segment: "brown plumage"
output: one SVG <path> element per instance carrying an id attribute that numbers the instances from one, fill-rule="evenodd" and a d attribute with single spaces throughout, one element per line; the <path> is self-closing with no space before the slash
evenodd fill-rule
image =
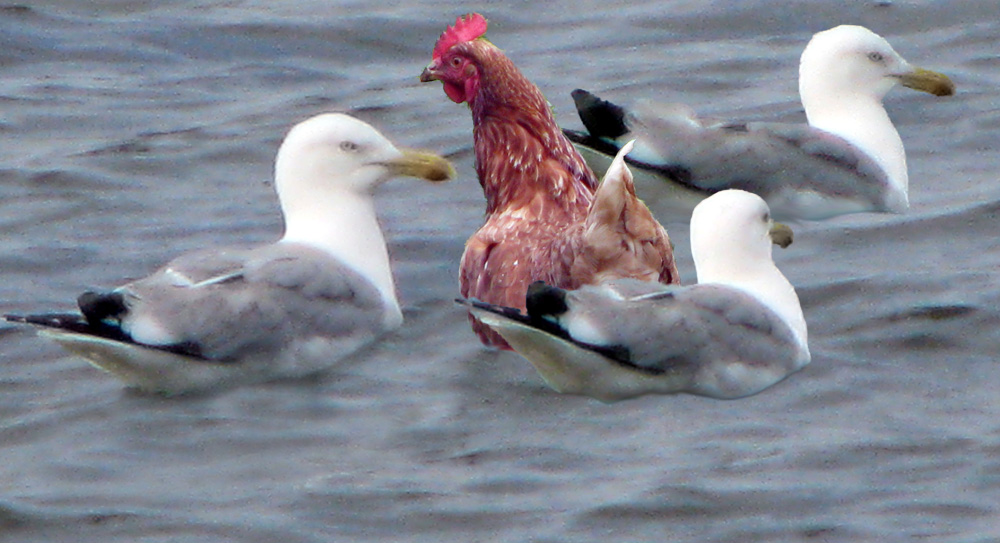
<path id="1" fill-rule="evenodd" d="M 667 233 L 635 194 L 630 175 L 623 164 L 620 171 L 611 171 L 599 190 L 595 175 L 562 132 L 545 97 L 497 47 L 481 37 L 487 26 L 481 15 L 472 14 L 460 19 L 439 38 L 432 61 L 421 75 L 421 81 L 441 80 L 447 96 L 457 103 L 468 102 L 473 116 L 477 173 L 487 201 L 485 224 L 468 240 L 461 264 L 460 280 L 461 296 L 524 310 L 527 286 L 538 279 L 567 290 L 623 276 L 671 284 L 679 282 Z M 473 327 L 485 344 L 508 348 L 500 337 L 473 318 Z"/>

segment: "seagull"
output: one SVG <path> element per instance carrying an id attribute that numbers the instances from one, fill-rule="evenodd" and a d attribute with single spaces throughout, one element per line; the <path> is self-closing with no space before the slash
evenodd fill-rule
<path id="1" fill-rule="evenodd" d="M 275 185 L 284 217 L 285 233 L 276 243 L 250 248 L 205 249 L 182 255 L 147 277 L 105 292 L 86 292 L 77 299 L 80 312 L 5 316 L 8 321 L 35 325 L 41 334 L 123 381 L 128 387 L 168 395 L 180 394 L 239 384 L 305 376 L 320 372 L 402 324 L 403 319 L 395 289 L 385 240 L 376 216 L 373 191 L 383 182 L 395 176 L 411 176 L 431 181 L 446 181 L 455 175 L 449 162 L 435 155 L 399 150 L 372 126 L 343 113 L 325 113 L 293 126 L 278 151 L 275 167 Z"/>
<path id="2" fill-rule="evenodd" d="M 631 112 L 580 88 L 571 93 L 587 132 L 565 131 L 595 170 L 604 167 L 627 140 L 638 139 L 628 162 L 638 170 L 635 178 L 641 194 L 661 221 L 686 215 L 693 205 L 708 195 L 729 188 L 748 190 L 763 197 L 777 220 L 820 220 L 844 214 L 863 212 L 904 213 L 909 207 L 906 158 L 903 144 L 882 103 L 883 97 L 897 84 L 938 96 L 954 95 L 955 86 L 945 75 L 912 66 L 883 38 L 862 26 L 843 25 L 815 34 L 800 57 L 799 89 L 808 124 L 761 123 L 705 123 L 684 105 L 644 103 Z"/>
<path id="3" fill-rule="evenodd" d="M 707 198 L 697 205 L 691 216 L 690 237 L 698 283 L 690 286 L 665 285 L 628 278 L 568 291 L 538 282 L 532 284 L 527 295 L 527 312 L 466 299 L 457 300 L 500 335 L 521 355 L 531 362 L 548 385 L 556 391 L 612 402 L 649 394 L 689 393 L 723 400 L 751 396 L 779 382 L 810 362 L 806 323 L 796 291 L 772 261 L 772 241 L 787 240 L 787 227 L 773 222 L 765 201 L 752 193 L 730 188 Z"/>

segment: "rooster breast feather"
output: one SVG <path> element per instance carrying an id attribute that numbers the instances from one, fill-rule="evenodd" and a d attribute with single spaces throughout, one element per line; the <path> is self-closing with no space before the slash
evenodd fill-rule
<path id="1" fill-rule="evenodd" d="M 476 127 L 477 168 L 487 201 L 487 221 L 468 242 L 461 266 L 460 284 L 463 297 L 524 310 L 528 285 L 538 280 L 569 290 L 614 279 L 631 278 L 669 284 L 680 282 L 667 233 L 636 194 L 631 175 L 619 156 L 595 192 L 592 188 L 593 174 L 569 144 L 560 147 L 561 134 L 544 131 L 515 117 L 491 117 Z M 506 341 L 472 317 L 473 328 L 487 344 L 506 347 Z"/>
<path id="2" fill-rule="evenodd" d="M 529 283 L 540 280 L 553 284 L 566 285 L 562 288 L 577 288 L 580 283 L 573 278 L 570 272 L 573 261 L 572 248 L 583 229 L 582 224 L 554 223 L 544 220 L 544 216 L 526 217 L 513 214 L 495 215 L 474 235 L 468 240 L 461 264 L 460 284 L 462 296 L 525 310 L 525 297 Z"/>
<path id="3" fill-rule="evenodd" d="M 468 240 L 460 267 L 460 289 L 463 297 L 476 299 L 498 305 L 525 310 L 526 295 L 529 284 L 537 280 L 560 285 L 570 290 L 582 286 L 571 273 L 573 240 L 579 240 L 583 227 L 582 223 L 570 224 L 556 224 L 536 218 L 527 218 L 511 214 L 493 215 L 482 228 Z M 474 330 L 487 345 L 509 348 L 501 336 L 484 325 L 470 313 L 469 318 Z"/>

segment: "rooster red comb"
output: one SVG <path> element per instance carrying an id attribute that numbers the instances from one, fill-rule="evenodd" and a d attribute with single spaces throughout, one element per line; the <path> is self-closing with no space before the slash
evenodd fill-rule
<path id="1" fill-rule="evenodd" d="M 433 53 L 433 59 L 438 59 L 453 46 L 459 43 L 467 42 L 480 37 L 485 34 L 487 27 L 487 21 L 485 17 L 477 13 L 471 13 L 464 16 L 459 16 L 454 25 L 447 28 L 440 36 L 435 46 Z"/>

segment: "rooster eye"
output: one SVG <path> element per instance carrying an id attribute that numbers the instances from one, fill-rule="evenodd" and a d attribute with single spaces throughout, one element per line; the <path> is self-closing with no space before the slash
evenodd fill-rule
<path id="1" fill-rule="evenodd" d="M 453 57 L 451 61 L 452 66 L 457 67 L 459 67 L 462 63 L 462 59 L 459 57 Z"/>
<path id="2" fill-rule="evenodd" d="M 871 61 L 880 63 L 883 62 L 884 58 L 882 54 L 878 52 L 870 52 L 867 56 Z"/>
<path id="3" fill-rule="evenodd" d="M 342 141 L 339 146 L 341 150 L 348 152 L 353 152 L 357 150 L 359 146 L 355 142 L 349 141 Z"/>

